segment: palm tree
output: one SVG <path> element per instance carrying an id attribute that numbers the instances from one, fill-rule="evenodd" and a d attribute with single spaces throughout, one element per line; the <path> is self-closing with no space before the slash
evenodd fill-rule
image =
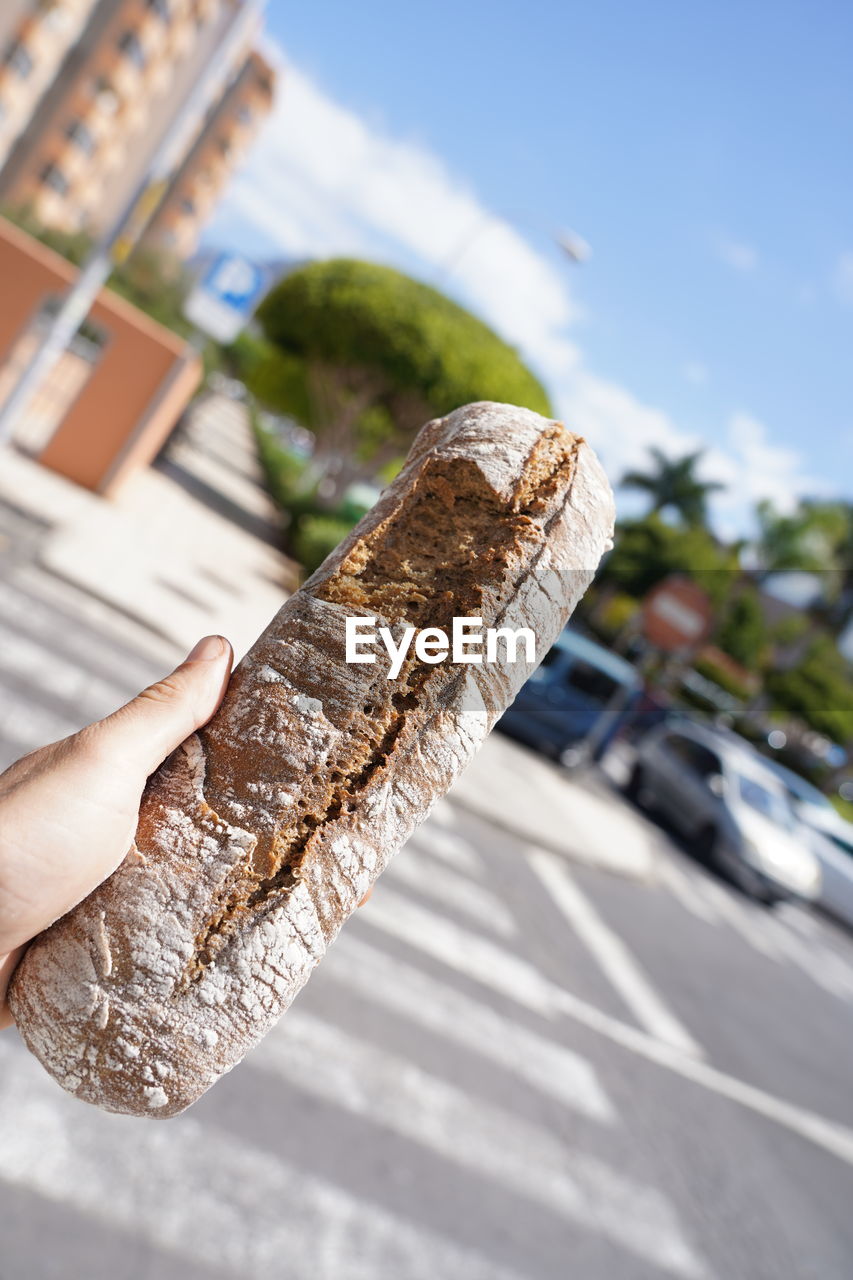
<path id="1" fill-rule="evenodd" d="M 655 466 L 647 471 L 628 471 L 621 479 L 621 486 L 643 491 L 651 497 L 650 514 L 668 509 L 676 511 L 688 526 L 703 527 L 707 525 L 707 499 L 710 494 L 725 487 L 721 482 L 699 480 L 695 470 L 705 451 L 701 450 L 676 458 L 670 458 L 659 448 L 652 446 L 649 450 Z"/>
<path id="2" fill-rule="evenodd" d="M 832 630 L 837 634 L 844 630 L 853 612 L 853 503 L 832 500 L 800 499 L 796 508 L 790 513 L 779 513 L 769 501 L 760 502 L 756 510 L 759 532 L 755 547 L 762 577 L 785 571 L 797 571 L 813 574 L 821 583 L 822 611 Z"/>

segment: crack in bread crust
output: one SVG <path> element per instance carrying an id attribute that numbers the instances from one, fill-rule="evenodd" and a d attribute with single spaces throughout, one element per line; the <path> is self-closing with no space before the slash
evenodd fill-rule
<path id="1" fill-rule="evenodd" d="M 525 565 L 530 544 L 541 543 L 547 532 L 540 519 L 558 489 L 570 490 L 579 441 L 556 423 L 535 444 L 508 506 L 488 484 L 476 464 L 466 458 L 427 458 L 407 503 L 353 547 L 337 571 L 312 593 L 351 612 L 377 614 L 384 625 L 450 627 L 454 616 L 479 615 L 488 586 L 504 577 L 514 559 Z M 328 786 L 319 804 L 303 799 L 289 822 L 268 839 L 262 853 L 273 867 L 266 875 L 253 875 L 251 866 L 238 869 L 235 886 L 218 902 L 196 937 L 193 955 L 176 989 L 177 996 L 198 980 L 235 934 L 276 905 L 299 881 L 301 866 L 326 827 L 354 808 L 360 795 L 386 772 L 394 751 L 418 709 L 425 686 L 455 683 L 458 673 L 410 658 L 404 665 L 393 694 L 358 716 L 321 772 Z M 206 789 L 205 800 L 215 811 L 219 806 Z"/>

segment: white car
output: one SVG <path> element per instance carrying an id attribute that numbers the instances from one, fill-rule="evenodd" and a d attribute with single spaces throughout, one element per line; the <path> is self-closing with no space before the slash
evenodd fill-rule
<path id="1" fill-rule="evenodd" d="M 762 757 L 745 740 L 729 732 L 708 728 L 688 720 L 677 720 L 654 729 L 641 741 L 628 787 L 629 794 L 642 805 L 656 808 L 685 836 L 692 841 L 699 856 L 726 871 L 744 891 L 768 904 L 791 896 L 813 902 L 821 892 L 821 869 L 810 843 L 792 809 L 785 786 Z"/>
<path id="2" fill-rule="evenodd" d="M 812 834 L 812 847 L 821 865 L 822 885 L 819 902 L 825 910 L 853 927 L 853 824 L 844 820 L 827 797 L 803 778 L 782 766 L 773 764 L 772 768 L 785 786 L 795 813 Z"/>

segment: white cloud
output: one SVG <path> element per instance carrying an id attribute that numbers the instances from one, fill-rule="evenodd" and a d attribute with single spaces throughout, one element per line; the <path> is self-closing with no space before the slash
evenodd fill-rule
<path id="1" fill-rule="evenodd" d="M 717 255 L 722 262 L 733 269 L 743 272 L 749 272 L 754 270 L 758 263 L 758 255 L 756 250 L 752 245 L 726 237 L 720 237 L 716 240 L 715 247 Z"/>
<path id="2" fill-rule="evenodd" d="M 853 306 L 853 251 L 848 250 L 841 253 L 836 263 L 833 280 L 836 295 L 842 303 L 848 306 Z"/>
<path id="3" fill-rule="evenodd" d="M 281 95 L 272 118 L 227 197 L 217 221 L 232 231 L 237 221 L 257 230 L 286 258 L 351 254 L 388 262 L 455 293 L 515 345 L 544 378 L 560 415 L 596 447 L 614 481 L 628 468 L 644 466 L 649 444 L 675 455 L 702 448 L 704 440 L 678 426 L 663 410 L 642 403 L 627 389 L 586 367 L 569 329 L 581 312 L 571 293 L 571 267 L 538 251 L 514 225 L 489 211 L 470 188 L 423 146 L 398 139 L 332 99 L 298 68 L 285 65 Z M 744 413 L 734 415 L 703 463 L 706 477 L 724 480 L 730 488 L 712 505 L 725 533 L 744 529 L 752 503 L 765 495 L 783 506 L 807 486 L 802 458 L 796 451 L 771 444 L 763 425 Z M 720 255 L 743 271 L 755 265 L 754 249 L 721 240 Z M 708 378 L 706 367 L 695 361 L 684 367 L 684 376 L 699 385 Z M 242 246 L 251 246 L 251 230 Z"/>
<path id="4" fill-rule="evenodd" d="M 731 510 L 745 504 L 752 505 L 763 499 L 770 499 L 781 511 L 790 511 L 796 504 L 798 495 L 805 491 L 816 492 L 821 485 L 806 474 L 804 458 L 800 451 L 790 447 L 772 443 L 766 426 L 747 412 L 737 411 L 728 421 L 723 445 L 708 452 L 707 470 L 709 477 L 722 481 L 729 487 L 718 499 L 718 507 Z"/>

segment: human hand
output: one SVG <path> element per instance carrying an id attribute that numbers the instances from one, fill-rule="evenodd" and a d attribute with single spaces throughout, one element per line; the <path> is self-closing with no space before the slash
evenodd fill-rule
<path id="1" fill-rule="evenodd" d="M 233 655 L 230 644 L 218 635 L 200 640 L 183 664 L 111 715 L 67 738 L 24 756 L 0 776 L 0 1028 L 12 1022 L 4 994 L 25 943 L 82 900 L 117 868 L 134 840 L 141 797 L 147 779 L 172 750 L 210 719 L 222 700 L 229 679 Z"/>

